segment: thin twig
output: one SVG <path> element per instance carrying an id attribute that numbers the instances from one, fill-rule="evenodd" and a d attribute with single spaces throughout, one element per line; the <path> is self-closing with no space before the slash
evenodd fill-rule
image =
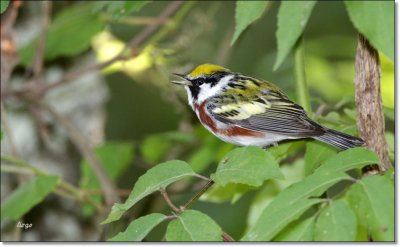
<path id="1" fill-rule="evenodd" d="M 21 159 L 16 157 L 6 156 L 0 156 L 1 160 L 8 163 L 15 165 L 13 166 L 8 165 L 4 164 L 1 164 L 1 171 L 10 173 L 36 175 L 45 176 L 49 176 L 50 174 L 36 167 Z M 86 198 L 84 196 L 85 193 L 78 188 L 71 184 L 61 179 L 58 185 L 59 189 L 56 193 L 60 195 L 75 199 L 81 202 L 86 202 L 90 204 L 95 207 L 97 211 L 101 213 L 104 212 L 104 208 L 96 202 L 91 199 L 90 197 Z"/>
<path id="2" fill-rule="evenodd" d="M 118 55 L 114 57 L 107 61 L 95 64 L 90 65 L 82 69 L 75 71 L 65 73 L 60 79 L 45 86 L 39 92 L 43 95 L 47 93 L 47 91 L 48 91 L 54 88 L 61 86 L 74 80 L 80 77 L 85 74 L 89 73 L 93 71 L 100 70 L 114 63 L 115 62 L 122 60 L 127 59 L 123 54 L 118 54 Z"/>
<path id="3" fill-rule="evenodd" d="M 81 153 L 83 157 L 87 159 L 94 173 L 98 179 L 102 189 L 104 193 L 104 197 L 108 207 L 119 200 L 118 195 L 115 188 L 113 183 L 105 172 L 100 162 L 83 135 L 80 132 L 66 117 L 56 111 L 49 105 L 43 101 L 39 103 L 41 107 L 50 113 L 54 117 L 55 121 L 63 127 L 67 131 L 68 135 L 72 142 L 77 146 Z"/>
<path id="4" fill-rule="evenodd" d="M 159 190 L 161 194 L 166 202 L 174 212 L 179 213 L 181 212 L 181 209 L 180 209 L 174 205 L 169 197 L 168 193 L 167 192 L 164 188 L 162 188 Z"/>
<path id="5" fill-rule="evenodd" d="M 214 181 L 208 179 L 208 181 L 206 185 L 193 197 L 183 206 L 179 208 L 174 205 L 169 197 L 169 196 L 166 190 L 162 188 L 161 187 L 160 192 L 166 202 L 173 211 L 178 214 L 182 213 L 182 212 L 191 207 L 192 204 L 197 201 L 200 196 L 204 194 L 214 183 Z M 227 233 L 223 231 L 221 236 L 224 242 L 234 242 L 235 240 Z M 175 218 L 177 216 L 170 216 Z"/>
<path id="6" fill-rule="evenodd" d="M 35 175 L 35 174 L 31 169 L 25 168 L 17 167 L 14 165 L 1 164 L 0 169 L 2 172 L 11 173 L 19 174 L 30 175 Z"/>
<path id="7" fill-rule="evenodd" d="M 49 131 L 45 124 L 41 114 L 41 109 L 36 106 L 38 105 L 30 105 L 29 109 L 30 109 L 32 116 L 36 124 L 38 129 L 39 129 L 39 133 L 44 142 L 47 142 L 49 139 Z"/>
<path id="8" fill-rule="evenodd" d="M 2 100 L 0 103 L 1 107 L 1 121 L 3 125 L 5 132 L 6 135 L 10 146 L 11 152 L 13 156 L 19 156 L 18 153 L 14 140 L 12 132 L 10 128 L 8 120 L 8 116 L 3 105 L 3 104 Z"/>
<path id="9" fill-rule="evenodd" d="M 100 16 L 106 20 L 106 21 L 111 22 L 125 24 L 135 26 L 140 26 L 138 25 L 144 26 L 151 25 L 157 22 L 161 23 L 159 24 L 164 24 L 168 22 L 169 21 L 168 19 L 164 19 L 152 17 L 148 17 L 142 16 L 144 17 L 136 16 L 130 17 L 130 16 L 122 18 L 123 19 L 116 19 L 111 15 L 107 14 L 103 14 Z"/>
<path id="10" fill-rule="evenodd" d="M 52 7 L 52 1 L 43 1 L 42 6 L 43 4 L 43 11 L 42 30 L 37 42 L 37 45 L 32 67 L 33 73 L 33 82 L 37 80 L 40 76 L 42 72 L 43 68 L 44 56 L 46 40 L 47 36 L 47 32 L 50 20 L 51 13 Z"/>
<path id="11" fill-rule="evenodd" d="M 123 60 L 134 57 L 138 55 L 139 47 L 162 25 L 163 21 L 156 21 L 151 25 L 147 26 L 144 30 L 133 38 L 128 44 L 127 48 L 122 51 L 114 57 L 107 61 L 100 63 L 94 64 L 80 70 L 67 73 L 60 79 L 57 81 L 49 84 L 42 89 L 41 93 L 44 94 L 49 90 L 67 83 L 87 73 L 91 72 L 95 70 L 100 70 L 118 61 Z M 172 1 L 167 7 L 158 17 L 157 20 L 166 20 L 185 2 L 181 1 Z M 125 55 L 130 49 L 131 53 L 129 57 Z"/>
<path id="12" fill-rule="evenodd" d="M 103 194 L 102 190 L 100 189 L 89 189 L 85 190 L 86 194 L 89 195 L 99 195 Z M 131 194 L 131 190 L 125 189 L 117 189 L 117 192 L 120 197 L 127 197 Z"/>

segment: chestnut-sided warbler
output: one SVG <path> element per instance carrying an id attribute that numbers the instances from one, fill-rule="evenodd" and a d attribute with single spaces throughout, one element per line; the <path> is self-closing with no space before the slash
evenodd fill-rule
<path id="1" fill-rule="evenodd" d="M 308 118 L 307 114 L 302 107 L 293 102 L 275 85 L 267 81 L 258 79 L 231 71 L 221 66 L 210 64 L 204 64 L 197 67 L 187 75 L 173 74 L 184 80 L 172 82 L 184 86 L 187 92 L 189 103 L 203 125 L 216 136 L 226 142 L 241 146 L 253 145 L 263 147 L 288 139 L 313 138 L 332 145 L 342 149 L 346 149 L 364 144 L 362 139 L 324 127 Z"/>

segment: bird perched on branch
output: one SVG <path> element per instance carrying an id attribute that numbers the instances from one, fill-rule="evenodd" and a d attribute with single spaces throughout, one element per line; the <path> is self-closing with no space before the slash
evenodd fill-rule
<path id="1" fill-rule="evenodd" d="M 324 142 L 342 149 L 347 149 L 364 144 L 364 140 L 325 127 L 311 120 L 303 108 L 292 101 L 275 85 L 267 81 L 258 79 L 231 71 L 221 66 L 210 64 L 202 64 L 186 75 L 176 74 L 181 80 L 172 82 L 184 86 L 187 92 L 189 103 L 202 124 L 217 137 L 226 142 L 241 146 L 247 146 L 251 145 L 265 147 L 283 140 L 291 139 L 312 138 Z"/>

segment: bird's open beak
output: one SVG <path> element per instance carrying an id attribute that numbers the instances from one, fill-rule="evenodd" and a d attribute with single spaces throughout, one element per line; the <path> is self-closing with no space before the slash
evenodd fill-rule
<path id="1" fill-rule="evenodd" d="M 175 73 L 171 73 L 174 75 L 184 80 L 178 81 L 172 81 L 172 83 L 179 85 L 188 86 L 192 86 L 191 80 L 190 82 L 189 80 L 184 77 L 186 76 L 181 74 Z"/>

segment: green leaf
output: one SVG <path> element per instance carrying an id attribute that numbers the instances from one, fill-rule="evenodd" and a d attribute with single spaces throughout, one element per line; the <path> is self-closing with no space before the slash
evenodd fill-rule
<path id="1" fill-rule="evenodd" d="M 129 225 L 123 233 L 122 231 L 108 241 L 142 241 L 147 234 L 155 227 L 160 223 L 168 217 L 164 215 L 159 213 L 154 213 L 139 218 L 130 223 Z"/>
<path id="2" fill-rule="evenodd" d="M 308 175 L 312 173 L 316 168 L 320 166 L 322 162 L 323 162 L 328 158 L 332 156 L 336 153 L 335 149 L 328 145 L 315 140 L 311 141 L 306 144 L 306 150 L 304 160 L 305 158 L 305 174 Z"/>
<path id="3" fill-rule="evenodd" d="M 168 225 L 166 235 L 166 241 L 171 241 L 222 241 L 222 231 L 220 227 L 208 216 L 198 211 L 192 210 L 185 210 L 183 213 L 177 216 L 177 219 L 172 220 Z"/>
<path id="4" fill-rule="evenodd" d="M 264 181 L 271 178 L 283 178 L 283 177 L 279 169 L 279 165 L 274 158 L 269 152 L 265 151 L 258 147 L 252 146 L 237 148 L 228 153 L 226 157 L 222 160 L 218 166 L 216 173 L 212 174 L 211 177 L 215 182 L 223 186 L 229 183 L 240 183 L 255 186 L 261 186 Z"/>
<path id="5" fill-rule="evenodd" d="M 1 0 L 0 3 L 0 14 L 2 14 L 7 8 L 9 4 L 9 0 Z"/>
<path id="6" fill-rule="evenodd" d="M 394 218 L 395 220 L 394 207 L 395 203 L 394 198 L 394 187 L 391 181 L 384 176 L 376 175 L 366 177 L 351 186 L 349 191 L 347 193 L 347 197 L 350 205 L 353 209 L 357 216 L 358 222 L 360 224 L 367 228 L 371 234 L 374 241 L 394 241 Z"/>
<path id="7" fill-rule="evenodd" d="M 131 14 L 131 13 L 139 11 L 141 9 L 151 1 L 125 1 L 125 10 L 127 14 Z"/>
<path id="8" fill-rule="evenodd" d="M 394 184 L 395 180 L 395 172 L 394 167 L 390 167 L 389 169 L 385 171 L 383 175 L 388 179 Z"/>
<path id="9" fill-rule="evenodd" d="M 368 39 L 375 48 L 381 51 L 394 62 L 394 1 L 345 1 L 345 5 L 348 13 L 353 24 L 357 29 L 361 33 Z"/>
<path id="10" fill-rule="evenodd" d="M 389 108 L 387 107 L 383 107 L 383 110 L 385 117 L 392 121 L 395 121 L 395 114 L 394 109 Z"/>
<path id="11" fill-rule="evenodd" d="M 91 10 L 95 3 L 90 3 L 76 4 L 67 8 L 59 13 L 50 24 L 47 35 L 44 55 L 46 60 L 50 60 L 60 56 L 75 56 L 89 48 L 92 37 L 104 28 L 104 24 L 99 15 L 94 15 Z M 21 61 L 23 65 L 28 66 L 34 55 L 37 45 L 37 39 L 36 39 L 20 50 Z"/>
<path id="12" fill-rule="evenodd" d="M 317 1 L 291 1 L 289 2 L 283 1 L 280 6 L 278 14 L 278 18 L 277 31 L 276 35 L 277 37 L 277 47 L 278 45 L 277 57 L 273 69 L 276 70 L 280 66 L 291 50 L 302 33 L 305 28 L 312 11 Z"/>
<path id="13" fill-rule="evenodd" d="M 7 218 L 17 220 L 25 214 L 32 208 L 43 200 L 49 193 L 53 191 L 59 181 L 59 177 L 55 176 L 38 176 L 33 178 L 19 187 L 8 197 L 4 201 L 1 206 L 1 221 Z"/>
<path id="14" fill-rule="evenodd" d="M 148 3 L 151 1 L 116 1 L 112 2 L 98 1 L 100 2 L 96 2 L 96 4 L 94 8 L 95 13 L 101 10 L 112 15 L 113 17 L 118 18 L 129 15 L 130 14 L 138 11 Z"/>
<path id="15" fill-rule="evenodd" d="M 357 147 L 355 148 L 348 149 L 337 154 L 332 156 L 321 165 L 315 172 L 342 172 L 353 169 L 360 168 L 370 164 L 374 164 L 379 163 L 379 158 L 374 152 L 364 148 Z"/>
<path id="16" fill-rule="evenodd" d="M 275 179 L 265 182 L 263 186 L 257 191 L 252 201 L 248 214 L 247 224 L 249 229 L 254 226 L 262 212 L 264 211 L 265 207 L 271 203 L 281 191 L 293 184 L 302 181 L 304 178 L 304 159 L 298 159 L 291 164 L 282 166 L 280 169 L 286 179 L 279 180 Z"/>
<path id="17" fill-rule="evenodd" d="M 108 142 L 98 147 L 95 150 L 96 155 L 101 162 L 105 171 L 108 175 L 112 181 L 116 181 L 132 161 L 134 156 L 133 147 L 132 143 L 122 142 Z M 87 160 L 81 160 L 81 174 L 80 187 L 86 190 L 95 190 L 101 188 L 100 184 L 97 178 L 93 172 Z M 94 211 L 93 206 L 89 204 L 85 204 L 83 208 L 86 216 L 92 215 Z M 101 195 L 91 195 L 92 200 L 100 202 L 101 200 Z"/>
<path id="18" fill-rule="evenodd" d="M 139 178 L 134 187 L 130 195 L 126 201 L 122 204 L 118 203 L 114 204 L 109 215 L 108 215 L 107 219 L 102 222 L 102 224 L 110 223 L 119 219 L 123 214 L 126 211 L 143 198 L 152 193 L 162 188 L 166 188 L 168 185 L 185 177 L 192 176 L 199 176 L 193 172 L 190 166 L 186 163 L 182 161 L 177 160 L 173 160 L 158 165 L 150 169 L 143 175 Z"/>
<path id="19" fill-rule="evenodd" d="M 264 209 L 254 226 L 250 230 L 242 239 L 246 241 L 269 241 L 288 224 L 299 216 L 309 207 L 319 202 L 307 199 L 310 197 L 315 197 L 319 196 L 323 193 L 330 187 L 338 182 L 349 178 L 349 176 L 342 172 L 328 172 L 322 171 L 320 172 L 316 172 L 297 183 L 291 185 L 279 193 L 277 197 Z M 285 221 L 282 220 L 283 217 Z"/>
<path id="20" fill-rule="evenodd" d="M 284 210 L 280 210 L 272 211 L 264 210 L 259 219 L 255 225 L 240 241 L 269 241 L 286 226 L 291 222 L 295 220 L 303 214 L 307 209 L 316 204 L 321 202 L 321 199 L 302 199 L 287 205 L 281 205 Z M 265 208 L 268 209 L 269 205 Z"/>
<path id="21" fill-rule="evenodd" d="M 304 141 L 302 140 L 293 140 L 293 141 L 285 143 L 282 143 L 276 146 L 270 147 L 268 148 L 268 152 L 270 152 L 275 158 L 278 161 L 282 160 L 295 153 L 301 148 L 304 146 Z"/>
<path id="22" fill-rule="evenodd" d="M 395 138 L 394 134 L 390 132 L 386 132 L 385 134 L 385 138 L 389 148 L 389 157 L 392 162 L 394 162 L 395 158 Z"/>
<path id="23" fill-rule="evenodd" d="M 231 41 L 231 45 L 233 45 L 243 31 L 252 23 L 256 20 L 260 18 L 267 6 L 268 2 L 269 1 L 236 1 L 235 20 L 236 23 L 235 27 L 235 31 L 233 37 Z"/>
<path id="24" fill-rule="evenodd" d="M 223 203 L 221 202 L 231 201 L 229 202 L 234 203 L 238 200 L 247 192 L 253 189 L 254 189 L 254 187 L 243 184 L 236 184 L 230 183 L 224 186 L 223 186 L 216 184 L 215 184 L 204 194 L 200 197 L 200 200 L 205 201 L 217 203 Z"/>
<path id="25" fill-rule="evenodd" d="M 293 241 L 297 242 L 312 241 L 313 239 L 314 228 L 315 220 L 315 216 L 305 219 L 300 219 L 295 221 L 289 225 L 282 231 L 279 234 L 274 240 L 275 241 L 288 241 L 293 242 Z"/>
<path id="26" fill-rule="evenodd" d="M 318 172 L 306 177 L 303 181 L 293 184 L 282 191 L 263 211 L 255 224 L 243 238 L 244 240 L 251 241 L 269 241 L 281 230 L 289 223 L 297 218 L 301 212 L 304 212 L 307 208 L 303 208 L 304 211 L 297 211 L 299 214 L 292 214 L 292 210 L 298 206 L 299 208 L 308 206 L 309 207 L 316 203 L 312 203 L 307 200 L 306 199 L 312 196 L 314 197 L 319 196 L 323 193 L 330 187 L 338 182 L 348 178 L 349 176 L 342 172 Z M 279 220 L 276 216 L 276 214 L 286 219 L 284 222 Z"/>
<path id="27" fill-rule="evenodd" d="M 357 222 L 356 217 L 352 209 L 342 200 L 338 200 L 328 204 L 321 212 L 315 224 L 315 228 L 314 241 L 354 241 L 356 237 L 357 229 Z"/>

